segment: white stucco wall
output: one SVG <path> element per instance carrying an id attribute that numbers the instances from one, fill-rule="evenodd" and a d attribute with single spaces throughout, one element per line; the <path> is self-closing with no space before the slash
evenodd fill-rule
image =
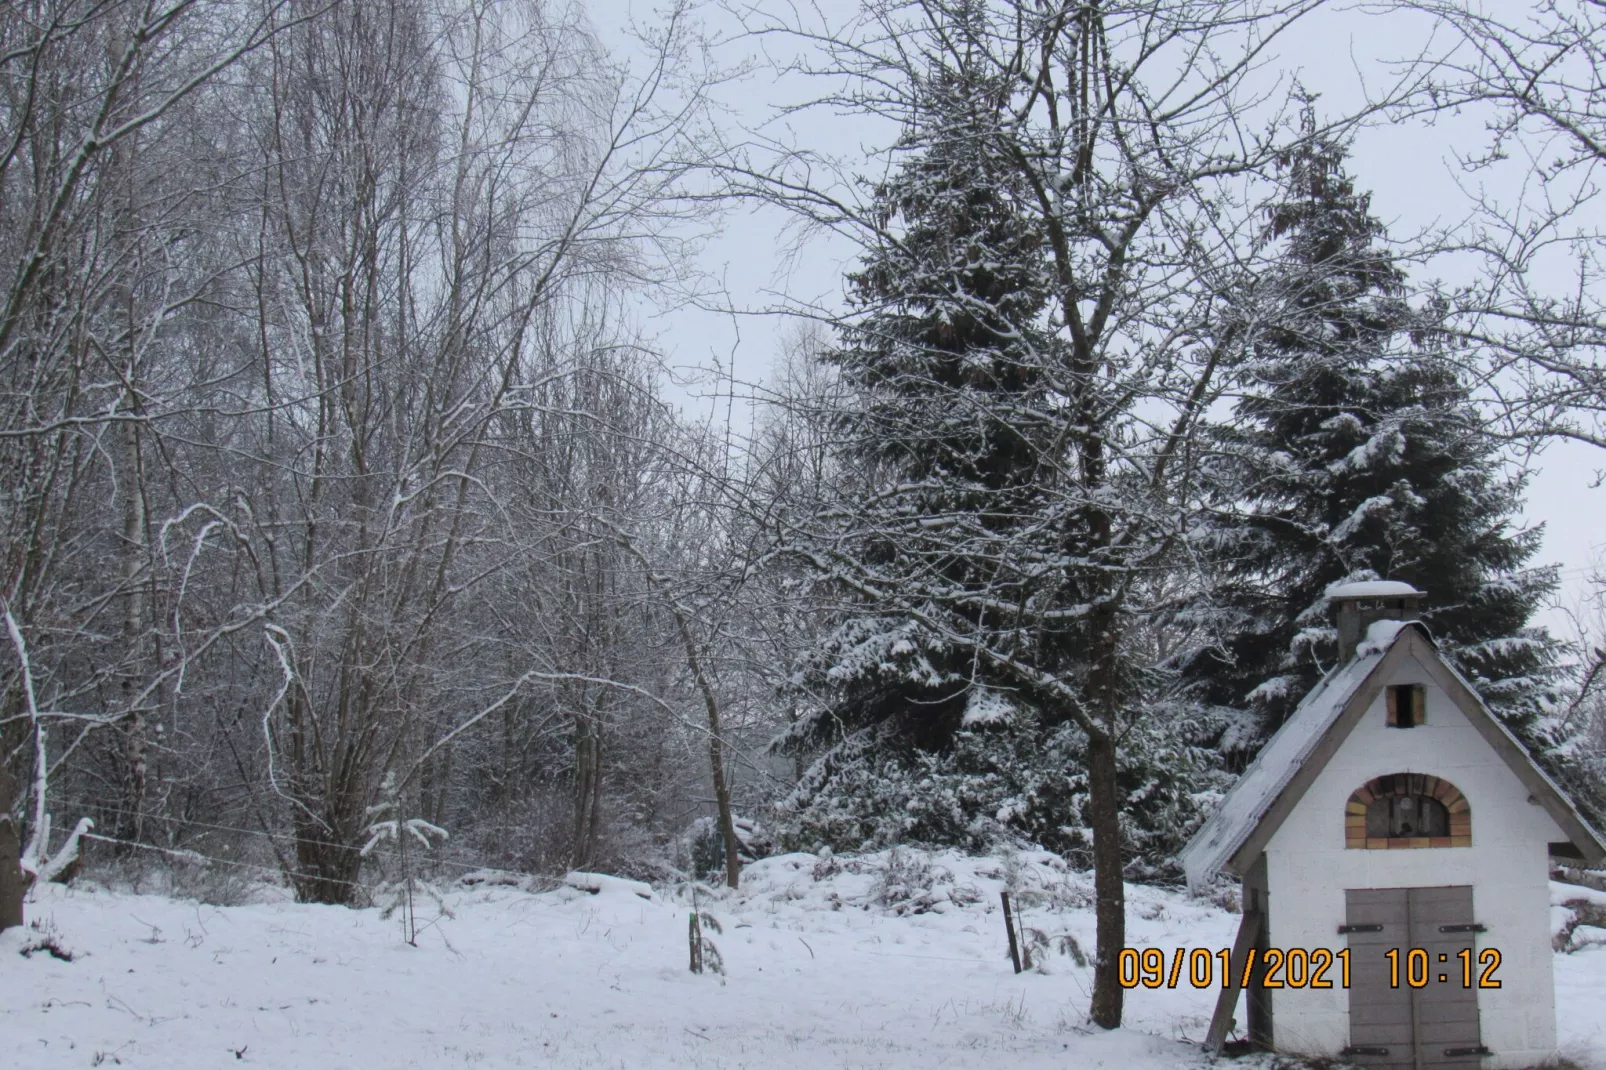
<path id="1" fill-rule="evenodd" d="M 1501 952 L 1500 989 L 1478 991 L 1482 1042 L 1496 1054 L 1482 1061 L 1482 1067 L 1514 1068 L 1534 1065 L 1555 1053 L 1556 1033 L 1549 929 L 1547 844 L 1566 836 L 1455 705 L 1414 660 L 1406 660 L 1387 683 L 1426 683 L 1426 724 L 1406 730 L 1387 727 L 1381 694 L 1268 844 L 1269 946 L 1343 949 L 1348 943 L 1336 930 L 1346 919 L 1345 889 L 1472 885 L 1475 918 L 1489 930 L 1477 936 L 1477 948 L 1495 947 Z M 1403 772 L 1431 774 L 1451 781 L 1470 802 L 1472 847 L 1368 850 L 1345 848 L 1344 809 L 1350 794 L 1377 776 Z M 1348 1043 L 1348 993 L 1336 985 L 1330 990 L 1278 989 L 1273 996 L 1274 1045 L 1282 1051 L 1334 1055 Z"/>

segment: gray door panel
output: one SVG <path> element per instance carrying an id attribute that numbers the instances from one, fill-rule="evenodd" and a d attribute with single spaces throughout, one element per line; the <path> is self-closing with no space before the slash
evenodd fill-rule
<path id="1" fill-rule="evenodd" d="M 1351 926 L 1380 926 L 1376 931 L 1350 931 L 1347 937 L 1351 956 L 1350 1019 L 1350 1045 L 1353 1052 L 1345 1059 L 1363 1067 L 1385 1070 L 1415 1066 L 1413 1018 L 1409 994 L 1390 987 L 1388 963 L 1383 952 L 1404 943 L 1408 937 L 1409 899 L 1405 889 L 1359 889 L 1346 891 L 1346 925 Z"/>
<path id="2" fill-rule="evenodd" d="M 1460 951 L 1474 949 L 1474 932 L 1442 932 L 1442 926 L 1468 926 L 1474 923 L 1472 890 L 1468 885 L 1425 888 L 1358 889 L 1346 890 L 1346 926 L 1380 926 L 1378 930 L 1347 933 L 1351 958 L 1351 986 L 1349 991 L 1351 1063 L 1378 1070 L 1430 1070 L 1477 1065 L 1480 1041 L 1476 988 L 1466 988 Z M 1421 988 L 1409 987 L 1410 950 L 1414 948 L 1427 952 L 1427 984 Z M 1398 949 L 1399 986 L 1391 986 L 1393 970 L 1386 953 Z M 1456 1049 L 1468 1050 L 1467 1054 L 1447 1055 Z M 1474 962 L 1474 984 L 1479 972 Z"/>

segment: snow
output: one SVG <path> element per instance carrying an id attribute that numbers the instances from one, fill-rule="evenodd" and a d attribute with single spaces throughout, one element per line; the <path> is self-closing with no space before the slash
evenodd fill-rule
<path id="1" fill-rule="evenodd" d="M 1574 928 L 1572 935 L 1572 941 L 1575 948 L 1606 946 L 1606 927 L 1586 925 L 1579 925 Z"/>
<path id="2" fill-rule="evenodd" d="M 36 880 L 43 882 L 53 881 L 59 875 L 65 872 L 79 859 L 83 839 L 91 833 L 96 824 L 91 818 L 81 817 L 68 837 L 54 856 L 47 861 L 40 862 L 34 870 Z"/>
<path id="3" fill-rule="evenodd" d="M 1552 906 L 1562 906 L 1567 904 L 1583 902 L 1606 908 L 1606 892 L 1584 886 L 1557 881 L 1550 881 L 1550 899 Z"/>
<path id="4" fill-rule="evenodd" d="M 1401 581 L 1379 580 L 1336 583 L 1326 589 L 1327 599 L 1417 597 L 1425 595 L 1410 584 Z"/>
<path id="5" fill-rule="evenodd" d="M 656 888 L 605 874 L 571 873 L 557 889 L 537 892 L 490 879 L 442 890 L 452 916 L 423 922 L 416 949 L 379 912 L 269 901 L 231 908 L 106 890 L 88 882 L 40 888 L 29 915 L 41 926 L 0 933 L 0 1052 L 19 1070 L 99 1066 L 190 1068 L 244 1065 L 369 1070 L 416 1067 L 501 1067 L 882 1068 L 1199 1068 L 1211 1065 L 1199 1052 L 1216 990 L 1134 988 L 1126 994 L 1127 1027 L 1105 1034 L 1084 1021 L 1091 972 L 1055 949 L 1038 955 L 1037 969 L 1015 976 L 1007 957 L 998 893 L 1008 887 L 1023 925 L 1053 942 L 1068 935 L 1092 953 L 1092 879 L 1044 851 L 976 858 L 901 849 L 862 856 L 784 854 L 748 866 L 739 892 L 699 887 L 698 908 L 715 917 L 726 976 L 690 974 L 686 967 L 687 888 Z M 1590 931 L 1588 947 L 1555 958 L 1563 1054 L 1587 1070 L 1606 1070 L 1606 953 Z M 1229 946 L 1240 918 L 1204 900 L 1128 885 L 1130 945 L 1162 949 Z M 73 962 L 34 950 L 48 934 Z"/>
<path id="6" fill-rule="evenodd" d="M 1554 960 L 1561 1057 L 1573 1060 L 1583 1070 L 1600 1070 L 1606 1066 L 1606 1015 L 1601 1015 L 1601 1008 L 1606 1006 L 1606 948 L 1596 946 L 1578 953 L 1558 956 Z"/>
<path id="7" fill-rule="evenodd" d="M 1327 676 L 1308 694 L 1223 799 L 1222 803 L 1184 848 L 1180 857 L 1191 889 L 1204 889 L 1249 836 L 1352 696 L 1371 673 L 1403 626 L 1400 622 L 1375 622 L 1353 658 Z"/>
<path id="8" fill-rule="evenodd" d="M 1357 655 L 1384 654 L 1408 622 L 1393 620 L 1379 620 L 1370 623 L 1366 634 L 1357 646 Z"/>
<path id="9" fill-rule="evenodd" d="M 1044 972 L 1012 973 L 997 895 L 1009 882 L 1023 924 L 1052 938 L 1069 935 L 1092 954 L 1092 880 L 1044 852 L 985 858 L 899 851 L 856 857 L 783 855 L 748 866 L 740 893 L 700 888 L 699 908 L 717 919 L 721 932 L 710 932 L 728 973 L 694 976 L 687 971 L 687 894 L 662 887 L 641 899 L 634 882 L 599 874 L 570 874 L 570 882 L 598 886 L 596 895 L 567 886 L 537 893 L 487 881 L 443 890 L 453 916 L 430 923 L 421 911 L 417 949 L 377 912 L 276 901 L 228 908 L 78 885 L 44 887 L 28 910 L 78 956 L 73 962 L 16 953 L 39 933 L 25 928 L 0 937 L 0 1063 L 23 1070 L 112 1066 L 176 1069 L 243 1065 L 369 1070 L 415 1067 L 803 1068 L 1111 1067 L 1138 1070 L 1207 1066 L 1198 1049 L 1216 993 L 1190 989 L 1128 992 L 1128 1028 L 1106 1034 L 1085 1024 L 1091 972 L 1057 950 L 1038 956 Z M 1134 946 L 1219 946 L 1230 941 L 1238 919 L 1208 902 L 1132 885 L 1130 933 Z"/>
<path id="10" fill-rule="evenodd" d="M 1014 706 L 1008 699 L 995 690 L 975 685 L 968 695 L 962 718 L 962 726 L 987 725 L 1007 722 L 1014 713 Z"/>
<path id="11" fill-rule="evenodd" d="M 1337 543 L 1348 542 L 1361 527 L 1375 515 L 1387 513 L 1396 504 L 1392 495 L 1386 494 L 1371 497 L 1360 503 L 1348 517 L 1335 526 L 1329 535 L 1331 541 Z M 1379 594 L 1362 595 L 1338 595 L 1338 597 L 1383 597 Z"/>
<path id="12" fill-rule="evenodd" d="M 570 871 L 563 879 L 563 883 L 568 887 L 594 895 L 606 894 L 611 896 L 630 895 L 646 900 L 654 899 L 651 886 L 647 883 L 604 874 L 581 871 Z"/>
<path id="13" fill-rule="evenodd" d="M 1554 950 L 1574 954 L 1586 950 L 1594 950 L 1606 945 L 1606 893 L 1592 888 L 1567 883 L 1552 881 L 1550 887 L 1552 946 Z"/>

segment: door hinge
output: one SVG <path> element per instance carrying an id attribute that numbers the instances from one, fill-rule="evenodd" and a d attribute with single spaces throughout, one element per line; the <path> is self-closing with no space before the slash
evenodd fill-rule
<path id="1" fill-rule="evenodd" d="M 1480 923 L 1462 924 L 1442 925 L 1437 928 L 1440 933 L 1454 933 L 1469 932 L 1480 933 L 1487 932 L 1487 927 Z"/>
<path id="2" fill-rule="evenodd" d="M 1346 924 L 1338 927 L 1338 934 L 1365 932 L 1381 932 L 1385 927 L 1381 924 Z"/>
<path id="3" fill-rule="evenodd" d="M 1386 1055 L 1390 1054 L 1390 1049 L 1386 1047 L 1358 1046 L 1351 1045 L 1341 1050 L 1340 1056 L 1365 1055 Z"/>
<path id="4" fill-rule="evenodd" d="M 1444 1057 L 1478 1056 L 1493 1055 L 1491 1049 L 1481 1045 L 1469 1047 L 1444 1048 Z"/>

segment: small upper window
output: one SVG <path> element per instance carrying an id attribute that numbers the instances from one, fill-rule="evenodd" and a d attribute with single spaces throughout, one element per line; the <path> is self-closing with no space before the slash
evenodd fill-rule
<path id="1" fill-rule="evenodd" d="M 1425 724 L 1425 687 L 1419 684 L 1390 685 L 1386 692 L 1387 725 L 1394 727 L 1407 728 Z"/>

